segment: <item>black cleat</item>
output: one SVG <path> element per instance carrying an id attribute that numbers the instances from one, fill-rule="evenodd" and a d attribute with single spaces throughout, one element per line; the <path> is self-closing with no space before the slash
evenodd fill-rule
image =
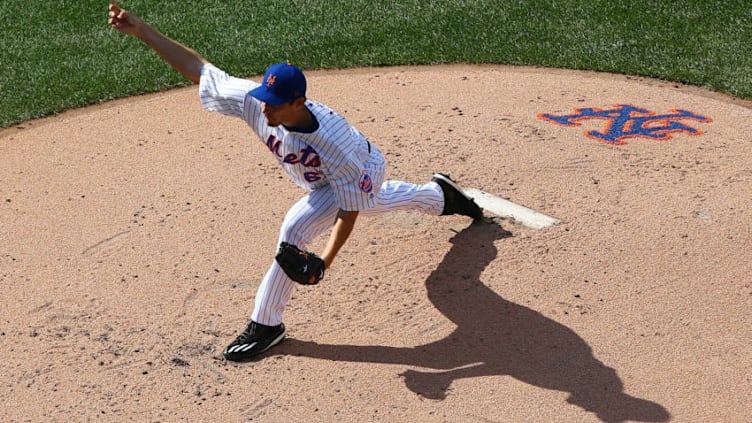
<path id="1" fill-rule="evenodd" d="M 251 321 L 243 332 L 229 345 L 225 349 L 223 354 L 226 359 L 232 361 L 241 361 L 246 360 L 262 353 L 282 341 L 285 335 L 285 328 L 283 323 L 277 326 L 267 326 Z"/>
<path id="2" fill-rule="evenodd" d="M 483 220 L 483 210 L 476 204 L 474 200 L 470 197 L 450 178 L 448 174 L 437 173 L 432 177 L 431 181 L 436 182 L 441 188 L 444 194 L 445 204 L 441 215 L 445 215 L 458 214 L 468 216 L 476 220 Z"/>

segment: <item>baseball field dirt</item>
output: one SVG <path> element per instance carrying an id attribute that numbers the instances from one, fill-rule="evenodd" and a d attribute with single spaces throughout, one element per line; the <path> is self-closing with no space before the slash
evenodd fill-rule
<path id="1" fill-rule="evenodd" d="M 696 88 L 637 77 L 525 67 L 455 65 L 308 72 L 309 97 L 336 108 L 382 149 L 390 164 L 389 178 L 423 183 L 438 171 L 448 172 L 461 186 L 484 191 L 560 220 L 561 224 L 534 230 L 505 217 L 474 224 L 464 216 L 437 217 L 404 213 L 361 219 L 325 279 L 318 286 L 298 288 L 285 314 L 288 338 L 255 362 L 225 362 L 221 351 L 246 324 L 259 280 L 273 259 L 279 226 L 286 210 L 303 195 L 242 121 L 201 110 L 195 86 L 125 99 L 21 124 L 0 132 L 0 284 L 1 421 L 288 422 L 751 422 L 752 414 L 752 104 Z M 311 245 L 314 251 L 323 249 L 326 235 Z"/>

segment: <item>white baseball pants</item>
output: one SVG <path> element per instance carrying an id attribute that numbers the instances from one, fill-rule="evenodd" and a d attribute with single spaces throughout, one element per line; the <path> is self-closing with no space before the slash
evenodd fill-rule
<path id="1" fill-rule="evenodd" d="M 335 196 L 330 185 L 311 192 L 300 200 L 288 211 L 280 230 L 278 244 L 285 241 L 304 249 L 317 237 L 333 227 L 339 208 L 335 202 Z M 419 185 L 401 181 L 390 180 L 383 182 L 377 194 L 376 206 L 360 212 L 359 217 L 376 215 L 397 210 L 422 212 L 431 215 L 440 215 L 444 206 L 443 190 L 435 182 Z M 257 290 L 254 309 L 251 316 L 252 321 L 266 325 L 275 326 L 281 323 L 284 310 L 297 283 L 289 278 L 273 259 L 272 264 Z"/>

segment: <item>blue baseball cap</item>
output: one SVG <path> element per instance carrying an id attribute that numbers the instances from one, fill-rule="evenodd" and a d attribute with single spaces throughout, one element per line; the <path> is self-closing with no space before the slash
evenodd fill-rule
<path id="1" fill-rule="evenodd" d="M 249 92 L 250 95 L 261 101 L 271 105 L 278 105 L 286 103 L 305 96 L 307 86 L 305 77 L 302 70 L 288 62 L 282 62 L 269 66 L 266 71 L 261 85 Z"/>

